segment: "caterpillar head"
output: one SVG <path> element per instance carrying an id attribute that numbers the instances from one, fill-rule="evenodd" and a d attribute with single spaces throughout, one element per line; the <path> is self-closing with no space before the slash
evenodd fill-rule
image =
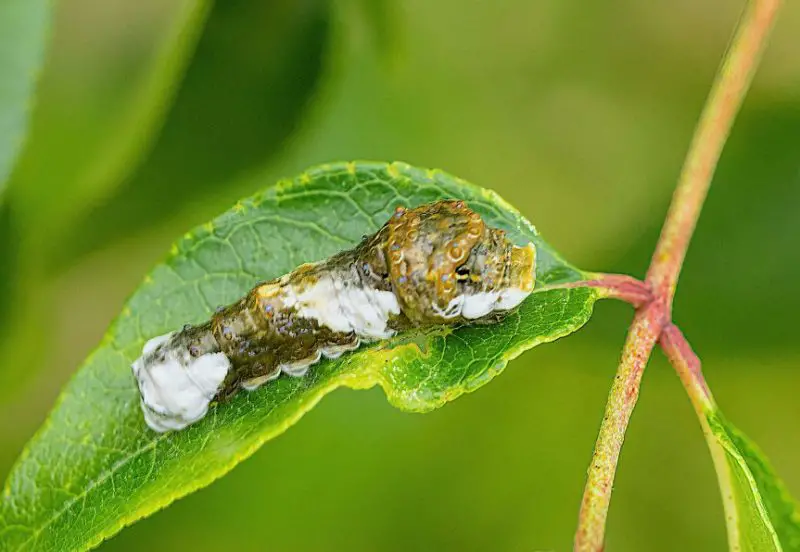
<path id="1" fill-rule="evenodd" d="M 533 290 L 535 275 L 535 249 L 532 243 L 521 247 L 515 246 L 502 230 L 487 227 L 479 215 L 468 208 L 463 201 L 441 201 L 412 209 L 399 208 L 385 227 L 385 256 L 389 278 L 400 299 L 404 314 L 416 324 L 435 323 L 460 318 L 467 320 L 479 319 L 497 312 L 505 312 L 519 305 Z"/>

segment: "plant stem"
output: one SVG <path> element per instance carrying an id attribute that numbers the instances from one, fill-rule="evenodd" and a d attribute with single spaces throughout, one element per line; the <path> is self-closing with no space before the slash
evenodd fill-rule
<path id="1" fill-rule="evenodd" d="M 709 409 L 714 408 L 714 400 L 702 374 L 701 362 L 679 328 L 673 324 L 667 324 L 663 329 L 659 342 L 668 359 L 677 372 L 698 415 L 705 421 L 703 413 Z"/>
<path id="2" fill-rule="evenodd" d="M 618 371 L 612 386 L 589 470 L 580 512 L 574 547 L 576 552 L 594 552 L 603 550 L 605 527 L 616 468 L 628 424 L 637 400 L 643 372 L 656 342 L 660 339 L 685 359 L 691 349 L 671 322 L 672 303 L 679 274 L 698 218 L 722 150 L 762 54 L 780 5 L 781 0 L 750 0 L 740 21 L 696 129 L 646 279 L 653 294 L 652 300 L 640 307 L 629 330 Z M 702 394 L 695 381 L 693 403 L 704 398 L 711 401 L 710 394 Z M 686 362 L 684 373 L 688 377 L 693 373 L 691 364 Z M 695 369 L 699 374 L 699 360 Z"/>
<path id="3" fill-rule="evenodd" d="M 652 302 L 637 311 L 626 340 L 619 369 L 612 385 L 588 474 L 580 511 L 578 528 L 575 539 L 575 550 L 581 552 L 603 550 L 605 526 L 616 469 L 626 429 L 638 397 L 643 372 L 663 326 L 663 310 L 659 303 Z"/>
<path id="4" fill-rule="evenodd" d="M 596 289 L 600 297 L 620 300 L 628 303 L 638 308 L 648 303 L 653 299 L 649 284 L 630 276 L 617 274 L 593 273 L 590 280 L 585 280 L 548 285 L 536 288 L 536 292 L 546 291 L 554 289 L 571 289 L 588 287 Z"/>
<path id="5" fill-rule="evenodd" d="M 686 252 L 722 150 L 758 65 L 777 15 L 782 0 L 751 0 L 747 5 L 719 71 L 694 134 L 646 279 L 653 287 L 654 294 L 665 301 L 670 313 L 676 285 Z"/>
<path id="6" fill-rule="evenodd" d="M 714 399 L 703 377 L 700 360 L 678 327 L 673 324 L 667 324 L 664 328 L 659 342 L 668 359 L 678 374 L 696 413 L 714 464 L 726 516 L 730 519 L 737 519 L 740 515 L 734 499 L 735 492 L 732 486 L 732 478 L 725 451 L 709 425 L 708 413 L 716 410 Z M 739 526 L 737 522 L 727 524 L 729 544 L 740 542 Z"/>

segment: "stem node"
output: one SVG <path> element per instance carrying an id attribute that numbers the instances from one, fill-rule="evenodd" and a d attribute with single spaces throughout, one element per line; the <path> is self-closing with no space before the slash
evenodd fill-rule
<path id="1" fill-rule="evenodd" d="M 782 0 L 750 0 L 723 61 L 692 140 L 644 285 L 629 287 L 630 282 L 613 281 L 606 296 L 622 298 L 638 306 L 628 334 L 618 372 L 611 389 L 588 475 L 580 512 L 574 547 L 576 552 L 595 552 L 603 550 L 605 526 L 616 468 L 628 423 L 637 400 L 643 372 L 655 345 L 659 340 L 682 378 L 699 375 L 699 359 L 696 366 L 685 359 L 697 359 L 680 331 L 671 321 L 672 301 L 686 252 L 722 150 L 747 91 L 776 18 Z M 695 382 L 702 381 L 702 376 L 692 378 Z"/>

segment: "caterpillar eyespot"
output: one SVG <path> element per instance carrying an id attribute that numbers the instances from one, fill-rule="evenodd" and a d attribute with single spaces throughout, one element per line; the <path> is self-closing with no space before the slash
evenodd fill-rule
<path id="1" fill-rule="evenodd" d="M 513 245 L 503 230 L 491 228 L 461 200 L 444 200 L 409 209 L 400 206 L 377 233 L 364 237 L 358 246 L 316 263 L 302 265 L 286 275 L 258 285 L 236 303 L 216 310 L 209 321 L 149 340 L 132 366 L 141 396 L 141 405 L 147 425 L 157 432 L 181 429 L 204 418 L 212 401 L 227 399 L 242 389 L 253 390 L 284 374 L 300 378 L 324 357 L 332 359 L 358 348 L 362 343 L 388 339 L 400 332 L 429 329 L 438 326 L 497 320 L 516 307 L 533 291 L 535 276 L 535 249 L 532 243 L 521 247 Z"/>

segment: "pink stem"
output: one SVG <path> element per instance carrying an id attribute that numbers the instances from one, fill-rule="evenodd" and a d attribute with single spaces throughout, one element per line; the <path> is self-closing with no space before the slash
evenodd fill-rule
<path id="1" fill-rule="evenodd" d="M 638 308 L 650 302 L 653 297 L 649 284 L 627 275 L 594 273 L 591 279 L 543 287 L 542 290 L 553 289 L 570 289 L 586 287 L 597 289 L 601 297 L 616 299 L 626 302 Z"/>
<path id="2" fill-rule="evenodd" d="M 782 0 L 753 0 L 748 3 L 718 74 L 698 124 L 677 185 L 646 279 L 653 287 L 654 293 L 665 300 L 667 307 L 670 311 L 680 271 L 703 204 L 707 195 L 719 158 L 766 46 L 768 37 L 777 17 Z"/>
<path id="3" fill-rule="evenodd" d="M 658 342 L 671 364 L 675 368 L 695 407 L 706 406 L 713 404 L 713 398 L 702 373 L 701 361 L 692 348 L 679 328 L 673 324 L 667 324 L 663 329 Z"/>
<path id="4" fill-rule="evenodd" d="M 612 386 L 589 470 L 579 516 L 580 523 L 575 538 L 575 550 L 602 550 L 609 503 L 619 457 L 627 426 L 638 398 L 641 381 L 646 364 L 663 328 L 663 304 L 653 302 L 638 310 L 626 340 L 619 369 Z"/>
<path id="5" fill-rule="evenodd" d="M 588 474 L 574 545 L 575 551 L 594 552 L 603 550 L 606 521 L 616 468 L 628 423 L 637 400 L 643 371 L 655 344 L 667 327 L 667 333 L 663 340 L 675 356 L 670 359 L 676 361 L 695 356 L 688 345 L 671 322 L 672 303 L 679 274 L 720 155 L 766 44 L 768 36 L 777 16 L 781 0 L 751 0 L 740 22 L 699 122 L 690 148 L 646 278 L 654 297 L 639 308 L 629 331 L 618 372 L 611 390 Z M 699 375 L 699 360 L 697 366 L 686 364 L 686 377 Z"/>

